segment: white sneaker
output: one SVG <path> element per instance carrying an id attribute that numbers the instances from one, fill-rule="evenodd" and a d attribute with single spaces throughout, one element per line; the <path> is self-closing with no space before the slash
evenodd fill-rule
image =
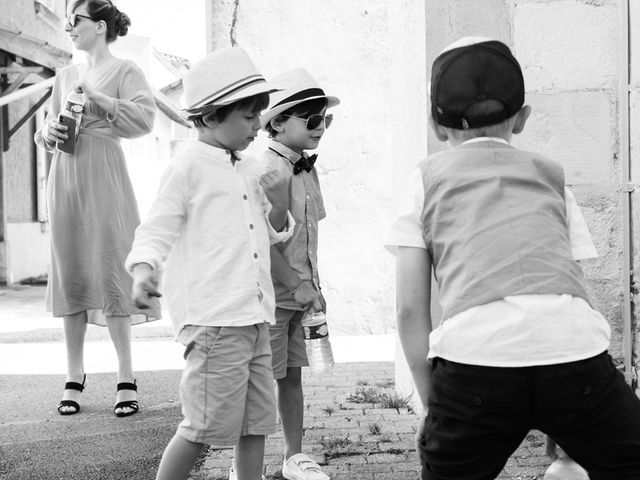
<path id="1" fill-rule="evenodd" d="M 229 471 L 229 473 L 228 480 L 237 480 L 237 474 L 233 466 L 232 466 Z M 263 474 L 261 477 L 262 480 L 267 480 L 265 476 Z"/>
<path id="2" fill-rule="evenodd" d="M 320 466 L 307 455 L 302 453 L 294 455 L 283 463 L 282 474 L 285 479 L 292 480 L 330 480 L 330 477 L 321 470 Z"/>

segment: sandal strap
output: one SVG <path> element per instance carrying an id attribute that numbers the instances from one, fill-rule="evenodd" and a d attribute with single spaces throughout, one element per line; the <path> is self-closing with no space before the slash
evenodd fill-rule
<path id="1" fill-rule="evenodd" d="M 76 390 L 82 392 L 84 388 L 84 386 L 86 379 L 86 374 L 84 374 L 82 384 L 81 384 L 77 382 L 66 382 L 65 385 L 65 389 L 68 390 Z"/>
<path id="2" fill-rule="evenodd" d="M 134 379 L 134 383 L 126 382 L 122 382 L 117 384 L 117 391 L 126 390 L 130 390 L 137 391 L 137 386 Z"/>
<path id="3" fill-rule="evenodd" d="M 131 408 L 137 411 L 139 407 L 137 402 L 136 400 L 132 400 L 130 401 L 125 401 L 119 402 L 114 406 L 114 410 L 120 408 Z"/>
<path id="4" fill-rule="evenodd" d="M 63 414 L 76 413 L 80 411 L 80 406 L 77 401 L 69 400 L 61 400 L 58 406 L 58 411 Z M 63 407 L 72 407 L 76 409 L 76 412 L 62 412 L 61 409 Z"/>
<path id="5" fill-rule="evenodd" d="M 118 417 L 127 417 L 132 415 L 138 412 L 139 408 L 138 403 L 135 399 L 130 401 L 126 401 L 118 402 L 114 407 L 114 414 Z M 117 412 L 116 410 L 125 408 L 129 408 L 132 410 L 128 412 Z"/>
<path id="6" fill-rule="evenodd" d="M 76 390 L 82 392 L 85 386 L 81 384 L 76 382 L 66 382 L 65 385 L 65 390 Z"/>

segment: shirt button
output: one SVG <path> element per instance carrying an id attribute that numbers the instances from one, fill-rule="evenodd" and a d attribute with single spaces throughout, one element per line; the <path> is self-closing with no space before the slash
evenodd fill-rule
<path id="1" fill-rule="evenodd" d="M 310 198 L 309 194 L 308 196 L 307 194 L 306 199 L 309 200 Z"/>
<path id="2" fill-rule="evenodd" d="M 250 224 L 249 227 L 250 229 L 254 229 L 254 228 L 253 224 Z"/>
<path id="3" fill-rule="evenodd" d="M 482 400 L 481 397 L 477 396 L 473 396 L 472 399 L 472 404 L 476 406 L 480 406 L 482 404 Z"/>
<path id="4" fill-rule="evenodd" d="M 258 254 L 256 253 L 254 253 L 253 256 L 254 258 L 258 258 Z"/>
<path id="5" fill-rule="evenodd" d="M 243 197 L 244 200 L 248 200 L 246 199 L 248 198 L 246 194 L 244 194 Z"/>

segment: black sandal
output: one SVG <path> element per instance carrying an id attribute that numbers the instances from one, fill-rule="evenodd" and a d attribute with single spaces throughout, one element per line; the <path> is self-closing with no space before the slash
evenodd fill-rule
<path id="1" fill-rule="evenodd" d="M 139 408 L 137 400 L 119 401 L 114 407 L 114 415 L 118 417 L 126 417 L 137 413 Z M 136 380 L 134 380 L 134 383 L 124 382 L 117 384 L 117 391 L 124 390 L 132 390 L 137 392 Z M 125 408 L 129 408 L 132 410 L 128 412 L 116 412 L 117 409 L 122 409 Z"/>
<path id="2" fill-rule="evenodd" d="M 80 412 L 80 406 L 77 401 L 71 400 L 61 400 L 57 408 L 60 415 L 72 415 L 76 414 Z M 65 382 L 65 390 L 74 390 L 82 392 L 84 390 L 84 386 L 86 379 L 86 374 L 84 374 L 82 384 L 75 382 Z M 75 408 L 75 411 L 63 411 L 62 408 L 64 407 L 71 407 Z"/>

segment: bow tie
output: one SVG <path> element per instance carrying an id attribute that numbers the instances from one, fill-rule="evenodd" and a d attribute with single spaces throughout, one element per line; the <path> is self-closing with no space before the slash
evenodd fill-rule
<path id="1" fill-rule="evenodd" d="M 307 172 L 311 171 L 317 158 L 317 153 L 306 158 L 302 157 L 294 163 L 293 171 L 294 175 L 298 174 L 303 170 L 307 171 Z"/>

